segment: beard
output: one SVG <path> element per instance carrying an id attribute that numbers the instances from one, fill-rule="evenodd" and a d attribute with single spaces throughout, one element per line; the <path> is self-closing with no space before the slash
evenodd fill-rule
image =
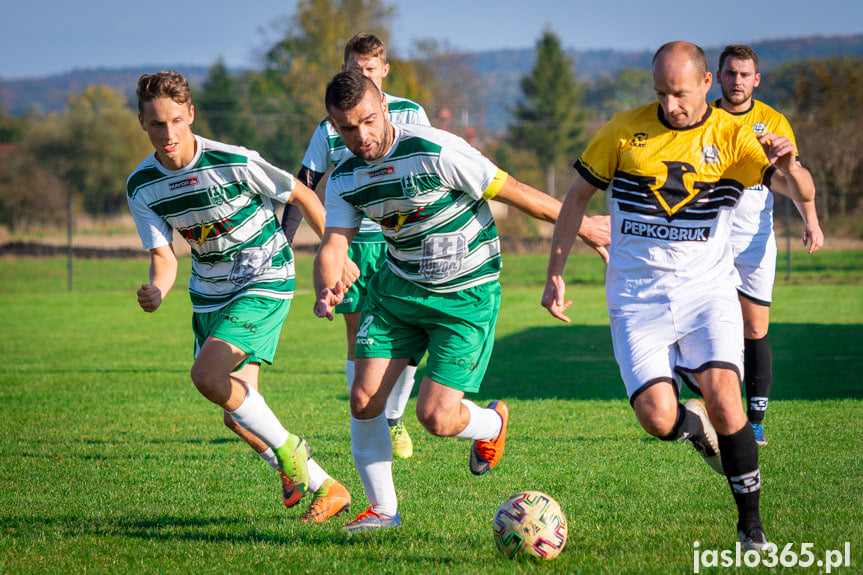
<path id="1" fill-rule="evenodd" d="M 736 106 L 744 103 L 751 98 L 751 92 L 747 93 L 745 91 L 739 92 L 733 90 L 727 90 L 723 88 L 722 93 L 725 100 Z"/>

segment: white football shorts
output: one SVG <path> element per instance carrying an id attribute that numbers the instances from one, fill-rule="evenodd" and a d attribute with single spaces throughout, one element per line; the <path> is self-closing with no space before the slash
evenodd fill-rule
<path id="1" fill-rule="evenodd" d="M 745 190 L 732 214 L 729 242 L 740 281 L 738 291 L 747 298 L 765 306 L 770 306 L 775 278 L 777 250 L 773 221 L 774 195 L 764 186 L 756 186 Z"/>
<path id="2" fill-rule="evenodd" d="M 741 237 L 733 237 L 730 242 L 734 258 L 734 264 L 740 279 L 737 289 L 743 295 L 756 303 L 768 306 L 772 303 L 772 293 L 775 280 L 777 251 L 775 235 L 771 226 L 770 234 L 766 237 L 759 235 L 750 238 L 748 243 L 742 241 Z"/>
<path id="3" fill-rule="evenodd" d="M 723 367 L 735 370 L 741 380 L 743 375 L 743 324 L 740 306 L 734 291 L 720 293 L 703 293 L 685 300 L 647 306 L 635 311 L 610 311 L 610 322 L 615 357 L 630 401 L 642 390 L 659 381 L 674 382 L 679 389 L 682 381 L 700 393 L 692 375 L 710 367 Z"/>

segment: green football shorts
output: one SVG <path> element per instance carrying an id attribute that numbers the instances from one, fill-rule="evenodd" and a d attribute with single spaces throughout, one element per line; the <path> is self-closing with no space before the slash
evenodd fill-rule
<path id="1" fill-rule="evenodd" d="M 349 258 L 356 263 L 360 271 L 360 276 L 346 292 L 343 301 L 334 308 L 335 313 L 340 314 L 352 313 L 361 311 L 363 301 L 366 297 L 369 282 L 374 275 L 381 267 L 386 265 L 385 251 L 387 245 L 383 242 L 367 243 L 353 242 L 349 248 Z"/>
<path id="2" fill-rule="evenodd" d="M 239 369 L 249 362 L 257 363 L 264 362 L 272 364 L 278 343 L 282 326 L 289 312 L 291 301 L 259 296 L 245 296 L 237 299 L 219 310 L 205 313 L 193 313 L 193 329 L 195 336 L 195 347 L 194 354 L 196 358 L 207 337 L 216 337 L 237 347 L 250 356 L 234 369 Z"/>
<path id="3" fill-rule="evenodd" d="M 479 389 L 490 359 L 494 341 L 495 327 L 500 304 L 501 285 L 496 280 L 479 286 L 452 293 L 435 293 L 397 277 L 385 265 L 372 279 L 368 288 L 368 296 L 362 313 L 355 351 L 355 357 L 411 358 L 418 364 L 427 350 L 429 355 L 425 375 L 434 381 L 465 392 L 475 392 Z"/>

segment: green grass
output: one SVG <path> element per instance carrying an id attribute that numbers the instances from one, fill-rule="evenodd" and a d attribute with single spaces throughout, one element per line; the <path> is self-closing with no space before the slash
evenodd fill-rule
<path id="1" fill-rule="evenodd" d="M 0 430 L 0 572 L 5 573 L 616 573 L 691 573 L 695 540 L 702 550 L 733 548 L 735 515 L 728 487 L 688 445 L 663 443 L 646 436 L 631 414 L 613 357 L 604 304 L 601 262 L 594 256 L 573 255 L 567 268 L 573 324 L 559 324 L 539 306 L 546 261 L 544 254 L 505 257 L 503 301 L 492 363 L 477 402 L 505 398 L 512 413 L 506 456 L 494 471 L 478 479 L 467 471 L 468 442 L 423 434 L 413 416 L 406 419 L 415 441 L 415 458 L 393 463 L 404 528 L 370 537 L 348 537 L 339 532 L 343 520 L 308 526 L 297 519 L 307 504 L 288 511 L 281 505 L 276 475 L 222 425 L 220 411 L 197 394 L 188 377 L 192 347 L 188 296 L 178 288 L 156 314 L 145 314 L 136 307 L 134 289 L 147 277 L 147 259 L 75 261 L 75 292 L 67 293 L 65 259 L 0 260 L 0 400 L 4 424 Z M 781 544 L 811 542 L 818 556 L 851 542 L 853 566 L 843 573 L 860 572 L 863 523 L 863 390 L 858 371 L 863 359 L 863 254 L 856 252 L 794 253 L 791 282 L 779 274 L 771 325 L 776 381 L 766 427 L 770 444 L 761 451 L 763 517 L 771 539 Z M 287 427 L 310 439 L 316 459 L 353 492 L 355 512 L 365 508 L 363 492 L 350 456 L 349 415 L 343 371 L 343 325 L 313 318 L 310 284 L 311 259 L 298 261 L 298 290 L 274 365 L 263 369 L 260 389 Z M 513 492 L 530 488 L 552 493 L 568 515 L 570 534 L 566 551 L 550 564 L 510 563 L 497 555 L 491 536 L 491 517 L 498 504 Z M 182 261 L 179 285 L 188 277 L 188 260 Z M 712 568 L 701 572 L 732 573 L 734 569 Z M 742 568 L 741 573 L 784 571 Z"/>

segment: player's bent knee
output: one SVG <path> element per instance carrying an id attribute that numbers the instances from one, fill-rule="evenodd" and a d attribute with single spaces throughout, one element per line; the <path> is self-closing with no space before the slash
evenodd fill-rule
<path id="1" fill-rule="evenodd" d="M 640 424 L 646 432 L 655 437 L 663 437 L 668 435 L 673 429 L 677 419 L 677 405 L 675 400 L 673 408 L 665 408 L 656 404 L 644 405 L 636 404 L 633 408 Z"/>
<path id="2" fill-rule="evenodd" d="M 431 434 L 438 437 L 448 437 L 453 436 L 461 430 L 456 429 L 451 418 L 445 413 L 439 411 L 429 410 L 423 410 L 418 407 L 417 412 L 417 418 L 421 425 Z"/>
<path id="3" fill-rule="evenodd" d="M 206 398 L 212 402 L 221 405 L 227 400 L 230 393 L 230 378 L 220 377 L 205 367 L 201 367 L 196 364 L 192 367 L 190 374 L 193 383 L 200 393 Z"/>

